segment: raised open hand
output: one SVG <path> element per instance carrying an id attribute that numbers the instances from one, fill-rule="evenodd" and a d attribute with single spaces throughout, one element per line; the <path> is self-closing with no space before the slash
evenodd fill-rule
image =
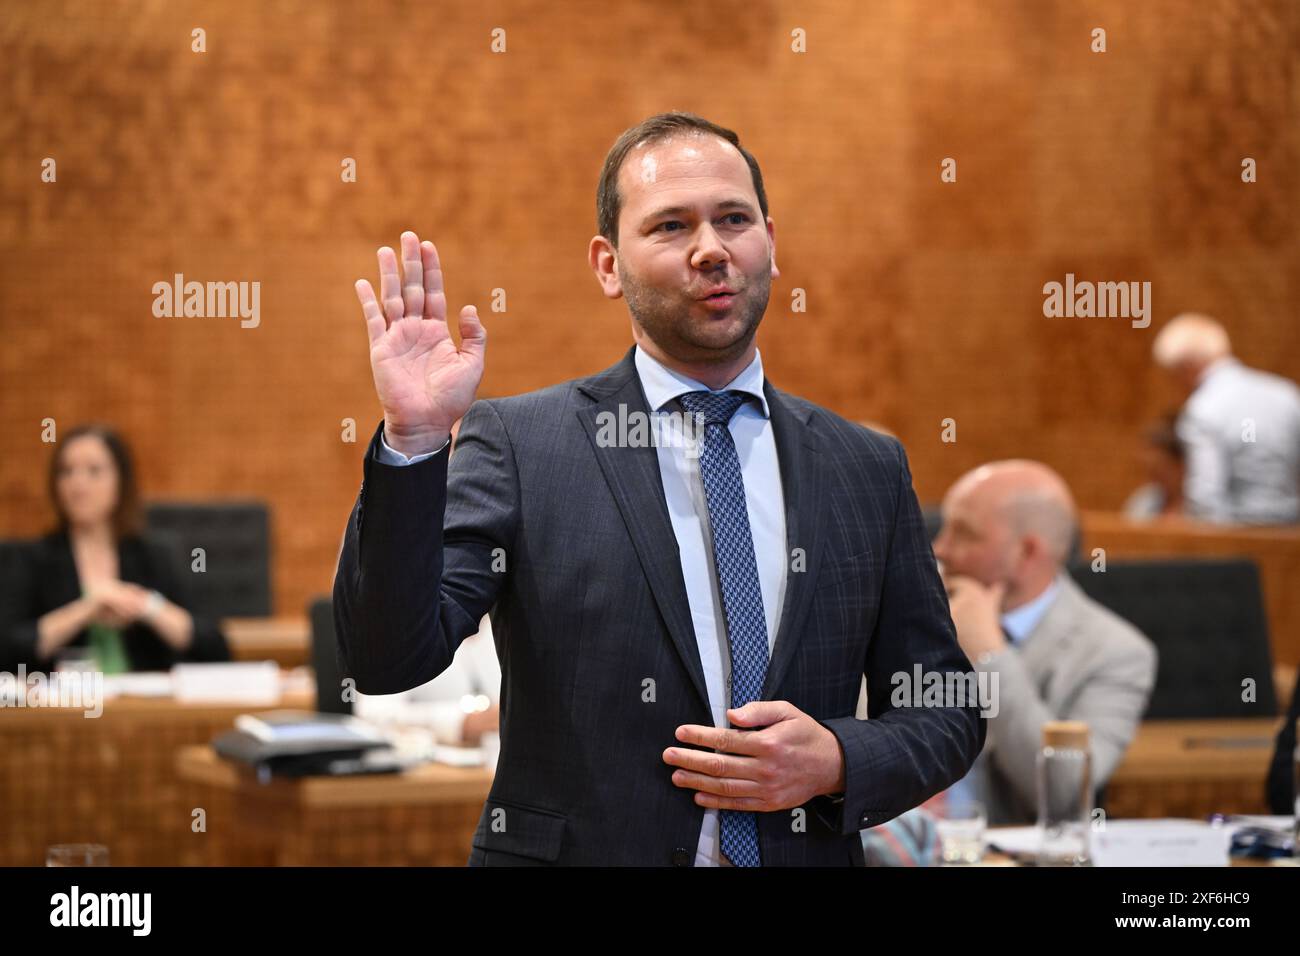
<path id="1" fill-rule="evenodd" d="M 365 316 L 373 378 L 385 416 L 384 433 L 388 445 L 408 456 L 438 449 L 447 439 L 452 425 L 469 410 L 483 373 L 486 332 L 473 305 L 464 306 L 459 313 L 460 347 L 452 340 L 447 323 L 443 279 L 437 251 L 432 242 L 420 242 L 414 231 L 401 233 L 402 271 L 400 277 L 395 253 L 389 246 L 378 249 L 382 309 L 368 280 L 358 280 L 355 288 Z"/>

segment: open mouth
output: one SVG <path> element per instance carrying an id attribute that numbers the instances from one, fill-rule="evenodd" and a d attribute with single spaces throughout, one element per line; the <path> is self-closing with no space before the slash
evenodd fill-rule
<path id="1" fill-rule="evenodd" d="M 704 298 L 700 300 L 708 309 L 717 311 L 729 309 L 737 297 L 735 293 L 718 293 Z"/>

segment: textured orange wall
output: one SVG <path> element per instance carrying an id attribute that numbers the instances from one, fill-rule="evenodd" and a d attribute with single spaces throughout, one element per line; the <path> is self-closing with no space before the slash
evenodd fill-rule
<path id="1" fill-rule="evenodd" d="M 131 437 L 153 497 L 262 496 L 275 510 L 277 608 L 292 613 L 329 585 L 342 527 L 360 479 L 360 452 L 378 418 L 353 280 L 374 274 L 374 249 L 410 227 L 439 243 L 452 311 L 476 301 L 492 331 L 483 395 L 514 393 L 595 371 L 618 359 L 630 341 L 624 304 L 602 298 L 586 264 L 599 163 L 620 130 L 664 108 L 690 109 L 738 130 L 764 166 L 782 267 L 759 343 L 774 383 L 856 418 L 883 422 L 907 442 L 921 496 L 934 499 L 960 471 L 993 457 L 1028 454 L 1061 468 L 1086 507 L 1115 507 L 1137 479 L 1130 452 L 1139 429 L 1173 399 L 1148 365 L 1153 327 L 1184 308 L 1220 315 L 1249 363 L 1300 378 L 1300 4 L 1217 0 L 958 2 L 720 2 L 266 3 L 5 3 L 0 9 L 0 535 L 35 533 L 46 523 L 40 420 L 110 419 Z M 1041 284 L 1069 272 L 1082 279 L 1152 281 L 1155 323 L 1143 331 L 1122 320 L 1043 318 Z M 152 285 L 179 271 L 191 280 L 261 281 L 261 327 L 241 330 L 237 319 L 154 318 Z M 488 314 L 489 290 L 506 289 L 509 313 Z M 958 159 L 958 183 L 939 183 L 940 160 Z M 1108 30 L 1108 53 L 1089 52 L 1092 27 Z M 1258 160 L 1259 182 L 1240 183 L 1243 156 Z M 358 183 L 340 182 L 342 158 L 358 160 Z M 57 159 L 57 183 L 40 182 L 42 158 Z M 791 314 L 790 292 L 807 290 L 808 313 Z M 340 441 L 343 418 L 357 419 L 357 445 Z M 192 28 L 207 29 L 207 53 L 191 52 Z M 941 420 L 957 419 L 957 443 L 940 441 Z M 494 27 L 506 29 L 507 53 L 490 52 Z M 790 52 L 793 29 L 806 30 L 807 53 Z"/>

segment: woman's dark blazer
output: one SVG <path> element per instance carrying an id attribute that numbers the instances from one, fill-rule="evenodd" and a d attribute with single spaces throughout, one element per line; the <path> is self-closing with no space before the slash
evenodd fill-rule
<path id="1" fill-rule="evenodd" d="M 12 672 L 22 663 L 29 672 L 51 670 L 55 660 L 36 657 L 38 618 L 81 597 L 81 588 L 68 533 L 54 532 L 38 539 L 9 545 L 5 559 L 0 564 L 0 670 Z M 164 670 L 179 662 L 224 661 L 231 659 L 227 643 L 215 622 L 192 613 L 188 571 L 179 552 L 165 539 L 146 533 L 118 539 L 119 579 L 158 591 L 167 599 L 191 612 L 195 622 L 191 646 L 180 655 L 145 623 L 131 624 L 123 630 L 123 640 L 133 671 Z M 86 645 L 88 634 L 84 629 L 58 651 Z"/>

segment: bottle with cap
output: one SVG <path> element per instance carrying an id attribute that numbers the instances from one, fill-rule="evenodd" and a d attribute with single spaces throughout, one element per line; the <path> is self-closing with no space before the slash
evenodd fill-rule
<path id="1" fill-rule="evenodd" d="M 1042 746 L 1037 759 L 1039 865 L 1083 865 L 1089 863 L 1089 832 L 1094 796 L 1092 787 L 1089 725 L 1080 721 L 1049 721 L 1042 726 Z"/>

